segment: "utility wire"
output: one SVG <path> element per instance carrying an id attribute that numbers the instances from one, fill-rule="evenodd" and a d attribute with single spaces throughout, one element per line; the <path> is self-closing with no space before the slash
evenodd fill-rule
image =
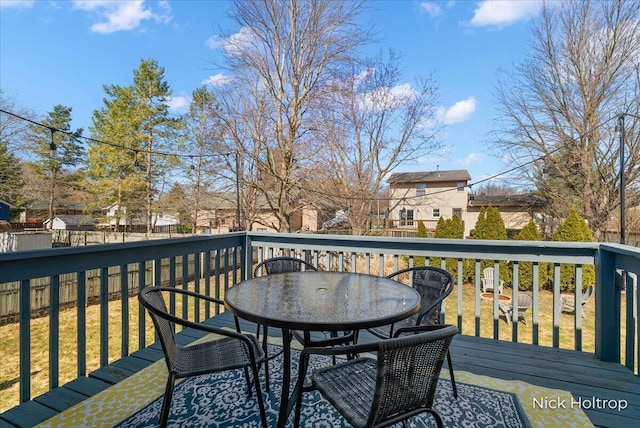
<path id="1" fill-rule="evenodd" d="M 0 108 L 0 112 L 7 114 L 30 123 L 34 125 L 49 129 L 52 132 L 59 132 L 74 138 L 82 138 L 88 142 L 92 142 L 131 151 L 137 154 L 141 153 L 153 155 L 183 157 L 187 158 L 202 157 L 215 157 L 229 154 L 203 154 L 199 155 L 170 153 L 143 149 L 134 149 L 122 145 L 88 137 L 81 136 L 77 137 L 71 132 L 59 129 L 5 110 Z M 475 182 L 466 184 L 465 187 L 473 188 L 473 187 L 523 168 L 527 166 L 545 159 L 548 156 L 554 154 L 562 149 L 563 146 L 560 146 L 539 157 L 529 161 Z M 333 198 L 335 194 L 304 188 L 299 184 L 295 183 L 294 186 L 298 187 L 306 192 Z M 617 120 L 620 115 L 616 115 L 599 124 L 595 129 L 599 129 L 613 120 Z M 458 190 L 457 189 L 445 189 L 428 194 L 430 196 Z M 414 196 L 402 197 L 401 200 L 408 200 L 412 199 L 423 198 L 425 195 L 416 195 Z M 388 200 L 392 199 L 388 197 L 386 198 L 366 198 L 373 201 Z M 574 138 L 570 142 L 576 142 L 587 134 L 582 134 Z M 340 199 L 353 200 L 359 200 L 363 198 L 359 197 L 347 197 Z M 627 115 L 637 117 L 637 116 L 623 112 L 623 115 Z"/>
<path id="2" fill-rule="evenodd" d="M 97 139 L 92 137 L 78 136 L 74 135 L 72 132 L 60 129 L 50 126 L 2 109 L 0 109 L 0 113 L 4 113 L 38 126 L 48 129 L 52 132 L 58 132 L 69 136 L 75 139 L 80 138 L 86 141 L 109 146 L 111 147 L 130 151 L 137 154 L 141 153 L 146 154 L 164 156 L 170 156 L 190 158 L 197 156 L 192 154 L 186 154 L 170 153 L 145 149 L 144 148 L 136 149 L 119 144 Z M 196 157 L 217 157 L 221 154 L 202 154 Z"/>

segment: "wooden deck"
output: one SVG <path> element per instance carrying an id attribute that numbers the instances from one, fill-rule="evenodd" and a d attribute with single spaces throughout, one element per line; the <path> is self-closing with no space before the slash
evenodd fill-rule
<path id="1" fill-rule="evenodd" d="M 454 369 L 507 380 L 519 380 L 544 387 L 570 391 L 576 400 L 625 400 L 629 407 L 620 413 L 614 409 L 583 409 L 594 425 L 604 427 L 640 427 L 640 379 L 622 365 L 599 361 L 591 354 L 459 335 L 454 339 L 451 350 Z M 158 343 L 86 376 L 76 380 L 12 409 L 0 415 L 0 427 L 31 427 L 44 420 L 91 396 L 163 357 Z M 206 321 L 219 326 L 235 328 L 230 313 L 225 313 Z M 189 343 L 201 335 L 186 331 L 179 335 L 181 343 Z M 244 321 L 242 327 L 247 331 L 255 331 L 253 324 Z M 367 333 L 361 333 L 361 340 L 372 339 Z M 278 329 L 270 329 L 271 334 L 278 334 Z"/>

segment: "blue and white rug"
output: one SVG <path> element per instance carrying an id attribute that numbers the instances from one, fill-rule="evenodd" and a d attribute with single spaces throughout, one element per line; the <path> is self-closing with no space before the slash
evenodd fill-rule
<path id="1" fill-rule="evenodd" d="M 255 392 L 249 399 L 243 370 L 225 372 L 188 378 L 177 384 L 175 388 L 168 422 L 168 426 L 193 427 L 261 427 Z M 529 423 L 515 394 L 457 382 L 458 398 L 453 397 L 450 380 L 440 379 L 436 394 L 435 405 L 446 427 L 530 427 Z M 350 426 L 333 407 L 317 391 L 304 393 L 301 427 L 346 427 Z M 282 382 L 282 355 L 270 361 L 270 393 L 264 393 L 267 416 L 270 426 L 276 426 Z M 121 428 L 142 427 L 158 427 L 162 396 L 158 398 L 116 426 Z M 411 419 L 409 425 L 413 427 L 436 427 L 435 420 L 426 412 Z M 331 357 L 313 355 L 309 371 L 332 364 Z M 292 350 L 292 372 L 297 373 L 298 350 Z M 270 354 L 279 351 L 279 345 L 270 345 Z M 294 426 L 292 413 L 287 426 Z M 261 371 L 261 380 L 264 386 L 264 379 Z"/>

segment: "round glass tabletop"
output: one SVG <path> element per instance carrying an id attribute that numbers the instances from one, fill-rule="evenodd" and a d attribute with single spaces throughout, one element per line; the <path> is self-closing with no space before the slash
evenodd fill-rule
<path id="1" fill-rule="evenodd" d="M 276 327 L 316 331 L 364 329 L 389 324 L 405 318 L 418 311 L 420 306 L 420 296 L 413 288 L 393 280 L 376 276 L 344 272 L 297 272 L 268 275 L 243 281 L 229 288 L 225 294 L 225 304 L 232 313 L 247 320 Z"/>

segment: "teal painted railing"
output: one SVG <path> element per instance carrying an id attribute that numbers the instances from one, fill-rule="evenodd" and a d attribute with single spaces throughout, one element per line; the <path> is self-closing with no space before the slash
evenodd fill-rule
<path id="1" fill-rule="evenodd" d="M 602 360 L 620 362 L 638 374 L 639 341 L 638 292 L 638 276 L 640 272 L 640 249 L 616 244 L 465 240 L 238 232 L 223 235 L 203 236 L 0 254 L 0 289 L 10 282 L 19 282 L 19 349 L 11 350 L 0 335 L 0 350 L 19 353 L 19 402 L 31 399 L 31 352 L 48 352 L 49 390 L 59 386 L 60 312 L 67 296 L 61 299 L 61 277 L 71 275 L 76 292 L 73 297 L 77 313 L 77 377 L 86 375 L 88 345 L 86 330 L 86 305 L 76 303 L 90 301 L 88 282 L 99 281 L 97 303 L 100 307 L 100 324 L 99 347 L 101 367 L 146 346 L 144 332 L 151 328 L 142 312 L 136 321 L 130 321 L 129 296 L 143 285 L 168 283 L 174 285 L 192 282 L 196 291 L 219 297 L 236 282 L 251 275 L 251 268 L 257 261 L 279 254 L 296 254 L 327 270 L 353 271 L 377 275 L 398 269 L 405 263 L 412 265 L 420 258 L 439 259 L 442 267 L 454 266 L 457 285 L 465 282 L 464 272 L 471 272 L 471 283 L 474 288 L 473 314 L 463 311 L 463 289 L 459 286 L 444 304 L 445 314 L 454 314 L 459 327 L 470 317 L 474 318 L 474 335 L 480 335 L 481 267 L 488 259 L 493 266 L 496 282 L 507 265 L 513 300 L 520 292 L 521 266 L 530 268 L 535 286 L 528 292 L 534 298 L 531 310 L 532 338 L 523 338 L 516 318 L 512 327 L 500 321 L 498 288 L 494 287 L 492 309 L 492 336 L 498 340 L 500 329 L 510 329 L 512 341 L 524 340 L 539 345 L 540 314 L 547 310 L 553 313 L 552 346 L 560 347 L 560 287 L 562 266 L 573 265 L 578 289 L 582 289 L 583 273 L 588 265 L 595 265 L 595 355 Z M 30 318 L 33 308 L 32 283 L 48 277 L 50 302 L 48 311 L 49 333 L 47 346 L 33 347 Z M 543 269 L 552 271 L 553 308 L 542 307 L 539 297 Z M 122 331 L 110 333 L 108 304 L 116 295 L 120 302 Z M 576 301 L 574 350 L 582 351 L 582 306 Z M 109 355 L 109 337 L 117 337 L 121 342 L 119 355 Z M 198 322 L 216 314 L 205 308 L 201 313 L 199 307 L 191 316 Z M 137 349 L 130 349 L 129 331 L 137 327 L 139 339 Z"/>

